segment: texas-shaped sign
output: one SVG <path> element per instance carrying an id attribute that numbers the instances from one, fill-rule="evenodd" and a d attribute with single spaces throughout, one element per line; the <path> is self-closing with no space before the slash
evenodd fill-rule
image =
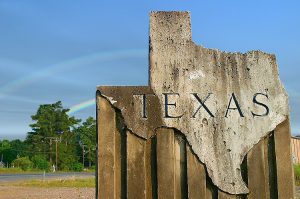
<path id="1" fill-rule="evenodd" d="M 214 184 L 222 190 L 232 194 L 243 194 L 249 191 L 241 176 L 241 164 L 245 156 L 253 146 L 266 136 L 288 117 L 288 97 L 279 79 L 275 56 L 259 51 L 252 51 L 245 53 L 233 53 L 225 52 L 215 49 L 207 49 L 194 43 L 191 36 L 190 17 L 189 12 L 151 12 L 150 17 L 150 37 L 149 56 L 150 74 L 148 86 L 99 86 L 98 90 L 115 108 L 121 111 L 127 128 L 133 133 L 143 138 L 148 139 L 156 134 L 156 129 L 163 127 L 176 129 L 184 134 L 190 146 L 201 162 L 205 164 L 209 176 Z"/>

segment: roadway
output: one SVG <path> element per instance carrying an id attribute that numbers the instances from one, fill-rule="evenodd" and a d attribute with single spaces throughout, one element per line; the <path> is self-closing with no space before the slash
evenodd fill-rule
<path id="1" fill-rule="evenodd" d="M 19 181 L 35 179 L 47 180 L 48 179 L 58 179 L 77 178 L 84 178 L 95 177 L 95 173 L 91 172 L 56 172 L 52 173 L 31 173 L 11 174 L 0 174 L 0 183 L 6 182 Z"/>

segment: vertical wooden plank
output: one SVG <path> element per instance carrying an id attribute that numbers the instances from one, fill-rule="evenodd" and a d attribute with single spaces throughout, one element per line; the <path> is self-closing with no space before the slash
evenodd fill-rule
<path id="1" fill-rule="evenodd" d="M 291 138 L 291 143 L 292 153 L 292 157 L 295 157 L 296 161 L 295 163 L 299 162 L 297 161 L 298 157 L 297 153 L 296 152 L 296 147 L 295 143 L 296 145 L 295 140 L 294 138 Z"/>
<path id="2" fill-rule="evenodd" d="M 186 145 L 187 157 L 187 161 L 188 189 L 188 195 L 190 199 L 201 199 L 205 198 L 206 192 L 206 174 L 204 165 L 200 162 L 192 151 L 191 147 L 188 145 Z"/>
<path id="3" fill-rule="evenodd" d="M 299 153 L 298 148 L 299 150 L 298 146 L 299 148 L 299 141 L 295 139 L 294 140 L 294 145 L 293 143 L 294 147 L 294 153 L 296 157 L 297 161 L 296 163 L 298 164 L 299 162 Z"/>
<path id="4" fill-rule="evenodd" d="M 299 140 L 296 140 L 295 138 L 294 143 L 294 148 L 297 159 L 297 164 L 299 164 L 299 159 L 300 161 L 299 156 L 299 149 L 298 151 L 299 147 Z"/>
<path id="5" fill-rule="evenodd" d="M 266 175 L 268 175 L 268 173 L 266 173 L 265 166 L 265 161 L 268 161 L 265 159 L 264 150 L 264 140 L 261 140 L 259 143 L 254 146 L 248 154 L 247 159 L 248 180 L 248 187 L 250 191 L 248 198 L 249 199 L 267 198 L 266 193 L 267 192 L 269 188 L 268 184 L 266 184 Z"/>
<path id="6" fill-rule="evenodd" d="M 145 160 L 146 178 L 146 199 L 151 199 L 153 198 L 152 193 L 152 169 L 151 167 L 153 166 L 152 159 L 152 147 L 151 149 L 152 143 L 152 139 L 148 139 L 146 142 Z M 154 148 L 153 150 L 155 150 Z"/>
<path id="7" fill-rule="evenodd" d="M 294 154 L 296 158 L 296 164 L 299 164 L 300 157 L 299 154 L 300 156 L 299 151 L 299 140 L 297 139 L 293 139 L 293 144 L 294 142 L 293 146 L 294 144 Z"/>
<path id="8" fill-rule="evenodd" d="M 269 182 L 270 198 L 273 199 L 278 199 L 277 181 L 277 176 L 276 159 L 275 148 L 274 135 L 274 131 L 273 131 L 268 138 L 268 156 L 269 174 Z"/>
<path id="9" fill-rule="evenodd" d="M 181 198 L 187 199 L 189 198 L 188 193 L 188 184 L 187 163 L 187 150 L 186 148 L 187 142 L 184 135 L 180 134 L 177 134 L 178 142 L 180 146 L 180 175 L 181 193 Z"/>
<path id="10" fill-rule="evenodd" d="M 236 199 L 237 197 L 238 196 L 228 194 L 219 190 L 218 193 L 218 199 Z"/>
<path id="11" fill-rule="evenodd" d="M 300 156 L 299 151 L 300 143 L 299 139 L 294 140 L 296 141 L 297 145 L 295 145 L 295 149 L 297 156 L 297 164 L 299 164 L 300 162 Z"/>
<path id="12" fill-rule="evenodd" d="M 292 152 L 292 156 L 296 157 L 294 158 L 297 159 L 298 159 L 298 156 L 296 152 L 296 143 L 294 138 L 291 138 L 291 144 Z M 296 162 L 297 164 L 297 161 Z"/>
<path id="13" fill-rule="evenodd" d="M 277 126 L 274 132 L 275 150 L 276 154 L 277 176 L 278 194 L 278 198 L 291 199 L 295 198 L 294 197 L 294 180 L 292 163 L 291 152 L 290 141 L 291 137 L 290 132 L 289 119 L 288 119 L 284 121 L 284 122 Z"/>
<path id="14" fill-rule="evenodd" d="M 157 169 L 158 191 L 158 198 L 174 198 L 175 194 L 175 186 L 174 188 L 175 183 L 174 172 L 175 174 L 174 163 L 174 131 L 171 129 L 167 129 L 161 128 L 157 130 Z"/>
<path id="15" fill-rule="evenodd" d="M 174 137 L 174 156 L 175 162 L 174 160 L 174 165 L 175 171 L 174 169 L 175 182 L 174 187 L 175 193 L 175 197 L 173 198 L 180 199 L 181 199 L 181 180 L 181 168 L 180 157 L 181 159 L 180 144 L 178 138 L 177 139 L 175 135 Z"/>
<path id="16" fill-rule="evenodd" d="M 298 163 L 298 154 L 296 150 L 297 150 L 297 140 L 293 138 L 292 138 L 291 142 L 292 148 L 292 154 L 295 158 L 296 159 L 296 163 Z"/>
<path id="17" fill-rule="evenodd" d="M 157 130 L 157 170 L 158 192 L 158 198 L 164 199 L 167 198 L 179 198 L 178 191 L 176 190 L 180 185 L 180 181 L 178 181 L 180 174 L 180 170 L 178 169 L 180 162 L 176 161 L 176 157 L 178 154 L 177 144 L 175 143 L 174 134 L 174 130 L 172 129 L 161 128 Z"/>
<path id="18" fill-rule="evenodd" d="M 98 134 L 98 156 L 97 183 L 97 195 L 98 199 L 107 199 L 120 198 L 121 188 L 121 180 L 120 141 L 120 134 L 117 130 L 116 125 L 116 114 L 114 109 L 107 100 L 97 95 L 97 113 L 98 125 L 97 130 Z"/>
<path id="19" fill-rule="evenodd" d="M 298 143 L 296 139 L 292 139 L 293 149 L 293 153 L 295 156 L 297 160 L 296 164 L 297 163 L 298 164 L 299 157 L 298 154 L 298 150 L 297 152 L 298 144 L 297 146 Z"/>
<path id="20" fill-rule="evenodd" d="M 264 158 L 264 167 L 265 179 L 264 183 L 266 187 L 266 198 L 270 198 L 270 187 L 269 180 L 270 182 L 269 175 L 269 163 L 268 159 L 269 147 L 269 136 L 268 136 L 262 140 L 263 144 Z"/>
<path id="21" fill-rule="evenodd" d="M 211 179 L 207 176 L 206 177 L 206 194 L 205 199 L 217 199 L 218 197 L 218 188 L 212 183 Z"/>
<path id="22" fill-rule="evenodd" d="M 118 124 L 116 124 L 120 121 L 117 121 L 117 114 L 115 113 L 115 127 L 114 132 L 109 132 L 114 134 L 114 174 L 114 198 L 121 198 L 121 188 L 122 184 L 121 177 L 121 133 L 120 129 L 117 128 Z M 115 111 L 115 109 L 113 109 L 114 113 Z M 121 125 L 120 123 L 119 125 Z"/>
<path id="23" fill-rule="evenodd" d="M 146 176 L 145 157 L 146 141 L 141 138 L 139 138 L 129 132 L 127 132 L 127 187 L 128 189 L 127 194 L 127 198 L 137 199 L 141 199 L 146 198 Z"/>
<path id="24" fill-rule="evenodd" d="M 213 191 L 212 187 L 207 184 L 206 187 L 206 192 L 205 199 L 213 199 Z"/>
<path id="25" fill-rule="evenodd" d="M 300 140 L 298 139 L 297 139 L 294 141 L 298 144 L 296 146 L 295 144 L 295 149 L 297 156 L 297 164 L 299 164 L 300 162 L 300 154 L 299 154 Z"/>

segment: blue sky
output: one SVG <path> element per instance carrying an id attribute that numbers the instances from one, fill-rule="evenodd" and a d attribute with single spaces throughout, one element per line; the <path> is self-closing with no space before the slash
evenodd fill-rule
<path id="1" fill-rule="evenodd" d="M 116 1 L 42 0 L 0 0 L 0 135 L 0 139 L 7 138 L 24 138 L 31 122 L 30 116 L 34 114 L 40 104 L 53 103 L 58 100 L 62 101 L 65 107 L 75 107 L 73 114 L 75 117 L 85 119 L 88 115 L 95 116 L 95 107 L 89 105 L 95 95 L 96 85 L 146 85 L 148 81 L 148 40 L 149 12 L 153 10 L 186 10 L 191 12 L 193 40 L 197 43 L 209 48 L 216 48 L 227 51 L 238 51 L 245 52 L 256 49 L 276 54 L 280 72 L 280 76 L 290 97 L 292 134 L 300 134 L 300 72 L 299 68 L 300 60 L 300 1 L 177 1 Z"/>

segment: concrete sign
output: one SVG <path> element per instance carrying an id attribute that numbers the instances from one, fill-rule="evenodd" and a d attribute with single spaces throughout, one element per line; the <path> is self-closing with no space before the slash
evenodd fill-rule
<path id="1" fill-rule="evenodd" d="M 106 98 L 117 109 L 121 111 L 127 128 L 133 133 L 143 138 L 147 139 L 154 135 L 157 128 L 163 127 L 176 129 L 183 133 L 194 152 L 206 166 L 208 174 L 214 184 L 224 191 L 233 194 L 248 193 L 248 189 L 241 176 L 241 164 L 248 151 L 264 137 L 286 119 L 289 113 L 288 108 L 288 97 L 279 79 L 275 56 L 259 51 L 251 51 L 244 54 L 224 52 L 216 49 L 208 49 L 195 44 L 192 40 L 191 36 L 190 17 L 188 12 L 152 12 L 150 16 L 150 79 L 149 86 L 123 87 L 99 87 L 102 96 Z"/>

